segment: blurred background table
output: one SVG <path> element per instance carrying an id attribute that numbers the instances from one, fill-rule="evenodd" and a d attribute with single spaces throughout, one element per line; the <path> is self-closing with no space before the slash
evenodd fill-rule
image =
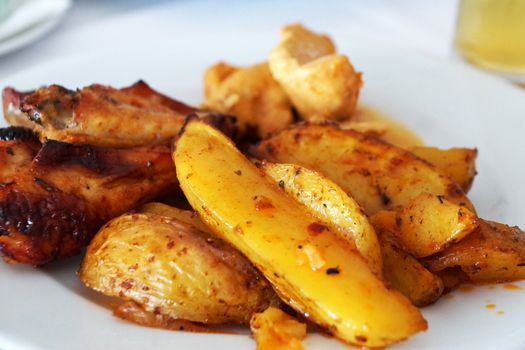
<path id="1" fill-rule="evenodd" d="M 189 35 L 193 32 L 220 31 L 228 34 L 234 40 L 236 33 L 267 31 L 274 34 L 277 41 L 277 31 L 283 24 L 300 21 L 318 31 L 326 32 L 338 40 L 351 40 L 390 46 L 394 48 L 410 48 L 426 54 L 454 59 L 452 43 L 458 0 L 387 0 L 347 1 L 333 0 L 317 1 L 293 0 L 289 1 L 277 0 L 255 1 L 227 0 L 75 0 L 69 12 L 61 23 L 51 32 L 36 42 L 15 52 L 0 57 L 0 79 L 30 66 L 69 55 L 74 55 L 108 49 L 124 49 L 154 40 L 170 40 L 182 35 Z"/>

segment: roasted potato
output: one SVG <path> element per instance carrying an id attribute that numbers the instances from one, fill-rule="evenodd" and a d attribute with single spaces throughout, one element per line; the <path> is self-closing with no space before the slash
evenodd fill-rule
<path id="1" fill-rule="evenodd" d="M 300 341 L 306 337 L 306 324 L 299 322 L 278 308 L 271 307 L 261 313 L 258 313 L 252 316 L 250 323 L 251 329 L 257 344 L 257 350 L 304 350 Z"/>
<path id="2" fill-rule="evenodd" d="M 405 126 L 398 122 L 390 120 L 360 120 L 356 118 L 339 123 L 342 129 L 351 129 L 355 131 L 379 138 L 384 141 L 408 150 L 415 155 L 433 165 L 440 172 L 448 176 L 454 181 L 467 193 L 470 189 L 477 173 L 476 168 L 477 149 L 463 148 L 440 149 L 435 147 L 424 146 L 417 136 Z"/>
<path id="3" fill-rule="evenodd" d="M 312 214 L 332 227 L 335 234 L 342 234 L 342 238 L 350 238 L 355 244 L 360 253 L 370 262 L 370 268 L 379 275 L 383 275 L 388 282 L 408 298 L 417 306 L 422 306 L 430 304 L 437 300 L 443 291 L 443 284 L 439 278 L 427 270 L 413 257 L 403 250 L 392 234 L 382 229 L 382 237 L 379 244 L 376 232 L 358 205 L 341 189 L 331 181 L 316 172 L 294 165 L 263 162 L 258 166 L 278 183 L 281 188 L 307 207 Z"/>
<path id="4" fill-rule="evenodd" d="M 336 53 L 334 45 L 327 36 L 316 34 L 299 24 L 293 24 L 282 28 L 280 34 L 280 42 L 269 54 L 269 64 L 272 75 L 284 89 L 303 119 L 342 119 L 349 118 L 354 112 L 362 82 L 360 73 L 356 71 L 347 57 Z"/>
<path id="5" fill-rule="evenodd" d="M 308 169 L 296 165 L 262 162 L 260 166 L 284 191 L 306 206 L 310 213 L 331 226 L 335 234 L 340 234 L 345 239 L 349 239 L 357 248 L 361 254 L 368 262 L 371 269 L 380 276 L 382 272 L 382 265 L 381 252 L 375 231 L 362 210 L 356 202 L 351 198 L 338 186 L 320 174 Z"/>
<path id="6" fill-rule="evenodd" d="M 371 215 L 382 209 L 392 210 L 407 205 L 422 193 L 426 192 L 472 210 L 473 206 L 460 187 L 451 179 L 435 170 L 432 166 L 405 150 L 352 130 L 342 130 L 335 124 L 301 123 L 288 128 L 261 142 L 251 152 L 260 158 L 279 163 L 290 163 L 299 165 L 318 171 L 333 181 L 352 197 Z"/>
<path id="7" fill-rule="evenodd" d="M 433 147 L 424 147 L 418 146 L 410 149 L 411 152 L 435 166 L 440 172 L 447 175 L 457 183 L 460 185 L 464 192 L 468 192 L 470 189 L 474 180 L 475 175 L 477 174 L 475 161 L 477 156 L 477 149 L 461 148 L 441 149 Z"/>
<path id="8" fill-rule="evenodd" d="M 397 212 L 380 212 L 375 214 L 372 220 L 374 227 L 382 227 L 394 234 L 401 245 L 411 254 L 417 258 L 422 258 L 436 253 L 443 250 L 452 243 L 459 241 L 476 229 L 479 223 L 477 216 L 469 210 L 446 200 L 441 196 L 437 196 L 426 193 L 422 193 Z"/>
<path id="9" fill-rule="evenodd" d="M 395 238 L 391 233 L 383 229 L 378 229 L 378 234 L 383 260 L 383 276 L 391 285 L 411 300 L 412 303 L 417 306 L 423 306 L 428 305 L 436 301 L 441 295 L 444 289 L 444 285 L 440 278 L 429 271 L 411 255 L 404 251 Z"/>
<path id="10" fill-rule="evenodd" d="M 204 76 L 205 101 L 202 107 L 215 112 L 235 115 L 242 130 L 240 131 L 250 131 L 254 128 L 260 138 L 266 136 L 270 133 L 281 129 L 292 123 L 293 119 L 291 102 L 280 85 L 274 79 L 271 74 L 267 63 L 261 63 L 248 67 L 237 67 L 221 62 L 207 69 Z"/>
<path id="11" fill-rule="evenodd" d="M 427 193 L 422 193 L 400 210 L 396 219 L 396 224 L 399 229 L 394 231 L 399 242 L 411 253 L 418 258 L 426 257 L 435 253 L 441 251 L 454 242 L 458 242 L 476 229 L 479 223 L 477 216 L 467 208 L 459 206 L 438 195 L 434 195 Z"/>
<path id="12" fill-rule="evenodd" d="M 147 311 L 157 313 L 174 319 L 182 319 L 209 324 L 215 324 L 228 322 L 247 323 L 253 313 L 259 312 L 278 301 L 270 285 L 246 258 L 222 241 L 178 220 L 152 213 L 134 213 L 124 215 L 112 220 L 99 231 L 89 246 L 78 274 L 85 285 L 104 294 L 135 302 L 140 305 Z"/>
<path id="13" fill-rule="evenodd" d="M 439 272 L 451 268 L 459 267 L 467 276 L 471 282 L 484 283 L 490 283 L 519 280 L 525 278 L 525 233 L 518 228 L 486 220 L 480 220 L 479 228 L 459 242 L 452 245 L 445 250 L 431 257 L 427 258 L 424 262 L 431 272 Z"/>
<path id="14" fill-rule="evenodd" d="M 225 135 L 203 122 L 192 118 L 186 125 L 175 145 L 173 157 L 181 187 L 191 205 L 214 232 L 237 248 L 269 279 L 282 299 L 292 307 L 346 342 L 367 346 L 384 346 L 403 339 L 419 331 L 426 329 L 427 325 L 419 310 L 397 291 L 389 289 L 370 269 L 362 256 L 349 242 L 330 232 L 330 228 L 307 212 L 304 206 L 288 195 L 269 177 L 244 156 Z"/>

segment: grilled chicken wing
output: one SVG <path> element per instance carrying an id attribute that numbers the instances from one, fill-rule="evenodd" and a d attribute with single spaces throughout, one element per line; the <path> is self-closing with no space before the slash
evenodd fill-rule
<path id="1" fill-rule="evenodd" d="M 131 86 L 121 89 L 96 84 L 74 91 L 55 85 L 40 88 L 32 92 L 20 92 L 12 88 L 5 88 L 3 92 L 3 106 L 5 119 L 12 125 L 29 127 L 39 134 L 42 140 L 49 139 L 72 143 L 89 144 L 106 147 L 131 147 L 149 145 L 168 144 L 181 128 L 186 115 L 196 110 L 195 109 L 161 94 L 150 88 L 146 83 L 140 81 Z"/>
<path id="2" fill-rule="evenodd" d="M 110 219 L 131 209 L 141 203 L 176 189 L 176 177 L 169 147 L 164 145 L 116 149 L 85 145 L 74 145 L 48 139 L 42 144 L 30 130 L 19 127 L 0 129 L 0 214 L 0 249 L 6 261 L 41 265 L 56 259 L 76 254 L 85 246 L 100 227 Z"/>

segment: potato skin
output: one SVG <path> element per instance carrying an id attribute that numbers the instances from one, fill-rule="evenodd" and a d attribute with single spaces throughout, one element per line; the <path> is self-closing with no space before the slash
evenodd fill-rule
<path id="1" fill-rule="evenodd" d="M 209 324 L 216 324 L 228 322 L 239 323 L 248 323 L 252 314 L 258 312 L 275 303 L 277 297 L 269 284 L 247 259 L 224 242 L 177 220 L 152 213 L 134 213 L 123 215 L 111 221 L 100 230 L 88 247 L 78 275 L 85 285 L 107 295 L 138 303 L 147 311 L 153 311 L 175 319 L 182 319 Z"/>
<path id="2" fill-rule="evenodd" d="M 474 210 L 472 205 L 462 190 L 453 180 L 437 171 L 432 166 L 405 150 L 352 130 L 341 130 L 337 125 L 329 123 L 300 123 L 286 129 L 263 141 L 250 151 L 257 157 L 273 162 L 296 164 L 320 172 L 341 187 L 363 207 L 369 216 L 380 210 L 394 210 L 407 204 L 423 192 L 439 195 L 453 203 Z"/>
<path id="3" fill-rule="evenodd" d="M 499 223 L 486 220 L 480 220 L 479 227 L 468 236 L 459 242 L 452 245 L 443 251 L 424 260 L 425 264 L 429 270 L 437 273 L 459 267 L 468 278 L 470 282 L 479 283 L 490 283 L 510 281 L 525 279 L 525 233 L 517 227 L 512 227 Z"/>

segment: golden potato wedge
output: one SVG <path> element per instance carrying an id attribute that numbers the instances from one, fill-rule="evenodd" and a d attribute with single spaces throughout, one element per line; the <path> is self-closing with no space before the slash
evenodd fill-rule
<path id="1" fill-rule="evenodd" d="M 334 45 L 327 36 L 314 33 L 299 24 L 292 24 L 282 28 L 280 34 L 280 43 L 270 52 L 269 59 L 270 70 L 274 77 L 284 89 L 301 116 L 305 119 L 342 119 L 349 118 L 355 110 L 359 92 L 362 82 L 360 73 L 356 71 L 346 56 L 337 54 Z"/>
<path id="2" fill-rule="evenodd" d="M 459 184 L 465 193 L 469 191 L 472 185 L 474 178 L 477 173 L 476 168 L 477 149 L 461 148 L 441 149 L 433 147 L 422 147 L 421 146 L 411 148 L 410 151 L 419 157 L 427 161 L 436 167 L 439 171 L 448 176 L 457 183 Z"/>
<path id="3" fill-rule="evenodd" d="M 510 281 L 525 279 L 525 233 L 517 227 L 512 227 L 502 224 L 481 219 L 478 229 L 459 242 L 452 245 L 445 250 L 431 257 L 427 258 L 424 262 L 430 271 L 437 272 L 450 268 L 459 267 L 468 277 L 470 282 L 487 283 Z"/>
<path id="4" fill-rule="evenodd" d="M 251 329 L 257 345 L 257 350 L 304 350 L 301 342 L 306 336 L 306 324 L 300 322 L 295 319 L 278 308 L 271 307 L 261 313 L 254 314 L 250 322 Z"/>
<path id="5" fill-rule="evenodd" d="M 251 152 L 262 159 L 278 163 L 290 163 L 299 165 L 318 171 L 333 181 L 359 203 L 370 216 L 382 209 L 396 209 L 408 204 L 423 192 L 439 195 L 453 203 L 474 210 L 472 205 L 460 187 L 451 179 L 435 170 L 432 166 L 405 150 L 352 130 L 342 130 L 335 124 L 301 123 L 288 128 L 261 142 Z"/>
<path id="6" fill-rule="evenodd" d="M 398 212 L 396 219 L 396 228 L 393 232 L 396 236 L 398 240 L 406 250 L 416 257 L 421 258 L 431 255 L 443 250 L 452 243 L 459 241 L 475 230 L 479 223 L 477 216 L 469 210 L 451 202 L 439 195 L 433 195 L 425 192 L 420 194 Z"/>
<path id="7" fill-rule="evenodd" d="M 389 232 L 385 230 L 377 230 L 383 259 L 383 276 L 391 285 L 411 300 L 412 303 L 417 306 L 423 306 L 428 305 L 436 301 L 441 295 L 444 289 L 444 285 L 440 278 L 429 271 L 412 256 L 403 250 L 393 235 Z"/>
<path id="8" fill-rule="evenodd" d="M 135 213 L 122 215 L 106 224 L 96 235 L 87 250 L 78 275 L 85 285 L 102 293 L 138 303 L 147 311 L 153 311 L 172 318 L 214 324 L 229 322 L 247 323 L 253 313 L 258 312 L 277 302 L 276 296 L 269 284 L 246 258 L 224 242 L 175 219 L 151 213 Z"/>
<path id="9" fill-rule="evenodd" d="M 287 193 L 306 206 L 310 213 L 329 225 L 334 231 L 345 239 L 349 238 L 361 254 L 368 261 L 370 268 L 380 277 L 382 273 L 382 263 L 381 252 L 375 231 L 360 206 L 337 185 L 317 172 L 295 165 L 264 162 L 259 166 Z"/>
<path id="10" fill-rule="evenodd" d="M 291 102 L 282 88 L 274 79 L 266 62 L 243 68 L 234 66 L 221 62 L 208 68 L 204 76 L 205 99 L 203 108 L 216 112 L 235 115 L 242 131 L 254 129 L 260 137 L 264 137 L 273 132 L 281 129 L 292 123 L 293 119 Z"/>
<path id="11" fill-rule="evenodd" d="M 206 225 L 201 221 L 198 215 L 195 211 L 179 209 L 179 208 L 162 203 L 156 202 L 151 202 L 143 205 L 139 207 L 136 211 L 140 213 L 151 213 L 160 215 L 172 218 L 192 226 L 197 229 L 203 232 L 210 233 L 210 231 Z"/>
<path id="12" fill-rule="evenodd" d="M 173 156 L 181 186 L 189 202 L 211 229 L 238 249 L 269 279 L 282 299 L 295 309 L 346 342 L 368 346 L 384 346 L 403 339 L 428 327 L 419 310 L 397 291 L 388 289 L 370 269 L 362 256 L 349 242 L 332 233 L 328 226 L 309 214 L 302 205 L 284 192 L 279 186 L 239 152 L 231 141 L 216 129 L 196 119 L 188 122 L 176 143 Z"/>

